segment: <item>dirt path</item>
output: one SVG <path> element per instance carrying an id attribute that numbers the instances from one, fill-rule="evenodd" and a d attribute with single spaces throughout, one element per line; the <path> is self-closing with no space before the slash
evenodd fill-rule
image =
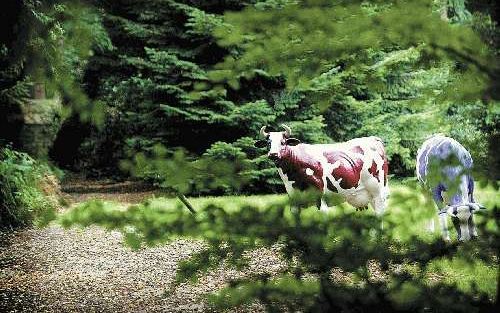
<path id="1" fill-rule="evenodd" d="M 132 251 L 122 245 L 120 232 L 106 232 L 96 226 L 82 230 L 65 230 L 55 225 L 42 229 L 27 229 L 7 234 L 0 234 L 0 312 L 202 312 L 208 309 L 202 295 L 221 288 L 228 279 L 243 275 L 235 271 L 221 268 L 211 273 L 196 284 L 184 284 L 173 290 L 168 289 L 174 279 L 178 262 L 188 257 L 202 248 L 202 243 L 190 240 L 177 240 L 164 246 Z M 63 188 L 77 202 L 93 198 L 98 198 L 130 203 L 137 202 L 151 195 L 154 191 L 129 183 L 116 184 L 103 182 L 71 182 Z M 255 251 L 251 271 L 276 271 L 283 265 L 271 251 Z M 258 304 L 240 310 L 253 312 L 263 310 Z"/>

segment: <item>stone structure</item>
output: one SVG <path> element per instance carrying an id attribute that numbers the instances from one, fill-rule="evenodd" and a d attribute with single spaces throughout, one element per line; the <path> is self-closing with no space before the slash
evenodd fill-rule
<path id="1" fill-rule="evenodd" d="M 62 108 L 62 104 L 60 99 L 57 95 L 49 99 L 46 98 L 45 83 L 34 83 L 32 91 L 32 98 L 21 106 L 22 118 L 23 123 L 20 130 L 19 137 L 19 144 L 21 149 L 27 152 L 32 156 L 36 158 L 47 159 L 49 151 L 61 126 L 62 120 L 61 116 Z"/>

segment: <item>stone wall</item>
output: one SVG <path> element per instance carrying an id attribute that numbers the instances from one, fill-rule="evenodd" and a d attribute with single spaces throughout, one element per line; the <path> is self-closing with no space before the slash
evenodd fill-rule
<path id="1" fill-rule="evenodd" d="M 58 96 L 51 99 L 31 99 L 21 107 L 24 122 L 20 129 L 19 140 L 20 148 L 36 158 L 44 159 L 48 158 L 48 153 L 62 124 L 61 111 L 62 113 L 62 105 Z"/>

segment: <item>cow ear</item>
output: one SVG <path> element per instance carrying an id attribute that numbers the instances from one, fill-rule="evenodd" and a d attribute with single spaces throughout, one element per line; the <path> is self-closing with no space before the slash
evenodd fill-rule
<path id="1" fill-rule="evenodd" d="M 267 146 L 267 141 L 265 140 L 259 140 L 255 142 L 254 145 L 255 147 L 259 148 L 263 148 Z"/>
<path id="2" fill-rule="evenodd" d="M 289 138 L 287 139 L 286 140 L 286 144 L 290 146 L 295 146 L 301 143 L 302 142 L 298 139 L 294 138 Z"/>

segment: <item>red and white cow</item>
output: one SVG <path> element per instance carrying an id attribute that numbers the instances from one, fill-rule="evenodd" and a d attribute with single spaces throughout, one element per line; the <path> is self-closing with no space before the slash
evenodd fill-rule
<path id="1" fill-rule="evenodd" d="M 388 171 L 388 165 L 384 147 L 382 141 L 376 137 L 366 137 L 353 139 L 347 142 L 332 144 L 304 144 L 295 138 L 291 138 L 291 130 L 287 125 L 281 124 L 285 131 L 279 132 L 266 132 L 266 126 L 262 127 L 260 133 L 266 139 L 255 142 L 255 147 L 269 147 L 268 155 L 274 162 L 278 168 L 278 172 L 284 183 L 287 193 L 291 194 L 295 188 L 304 190 L 312 186 L 322 191 L 320 210 L 329 210 L 324 196 L 330 193 L 339 193 L 348 203 L 357 208 L 366 208 L 369 202 L 378 214 L 382 214 L 385 208 L 388 191 L 387 177 Z"/>

